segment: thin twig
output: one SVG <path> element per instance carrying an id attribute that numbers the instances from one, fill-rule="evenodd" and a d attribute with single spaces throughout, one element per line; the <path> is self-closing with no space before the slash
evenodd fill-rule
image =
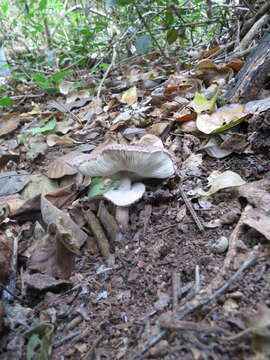
<path id="1" fill-rule="evenodd" d="M 249 255 L 245 261 L 237 271 L 232 275 L 230 279 L 219 288 L 215 291 L 209 296 L 205 297 L 197 296 L 189 303 L 184 306 L 184 310 L 176 317 L 177 320 L 181 320 L 188 315 L 204 305 L 208 304 L 208 303 L 217 298 L 232 285 L 233 282 L 248 268 L 253 264 L 257 256 L 259 247 L 255 246 L 252 250 Z M 156 344 L 163 338 L 167 335 L 167 331 L 163 330 L 157 335 L 153 337 L 148 341 L 144 343 L 142 347 L 134 354 L 132 354 L 129 360 L 134 360 L 138 359 L 147 351 Z"/>
<path id="2" fill-rule="evenodd" d="M 185 193 L 180 186 L 180 193 L 184 201 L 192 216 L 194 221 L 195 222 L 197 226 L 200 231 L 204 231 L 204 228 L 199 219 L 190 201 L 187 197 Z"/>
<path id="3" fill-rule="evenodd" d="M 200 275 L 200 269 L 199 265 L 196 265 L 195 268 L 195 296 L 199 294 L 201 290 Z"/>
<path id="4" fill-rule="evenodd" d="M 14 236 L 13 241 L 13 249 L 12 260 L 10 266 L 9 282 L 5 287 L 2 295 L 5 300 L 9 301 L 13 301 L 14 299 L 14 295 L 16 287 L 17 269 L 18 248 L 18 242 L 19 238 L 18 236 Z"/>
<path id="5" fill-rule="evenodd" d="M 97 92 L 97 99 L 101 98 L 100 97 L 101 90 L 105 80 L 107 77 L 112 67 L 114 66 L 117 52 L 116 49 L 116 44 L 113 44 L 112 46 L 113 52 L 112 59 L 110 65 L 108 66 L 106 71 L 99 85 Z"/>
<path id="6" fill-rule="evenodd" d="M 149 34 L 153 41 L 155 43 L 159 50 L 161 55 L 163 55 L 163 51 L 153 34 L 151 29 L 148 25 L 146 21 L 142 15 L 135 1 L 134 4 L 134 5 L 136 9 L 138 15 L 140 19 L 149 33 Z"/>
<path id="7" fill-rule="evenodd" d="M 54 348 L 56 348 L 60 346 L 66 342 L 72 339 L 77 336 L 81 333 L 81 330 L 76 330 L 78 331 L 75 331 L 60 339 L 55 341 L 53 345 Z"/>
<path id="8" fill-rule="evenodd" d="M 83 359 L 84 360 L 92 360 L 94 352 L 96 348 L 103 339 L 104 338 L 104 334 L 100 334 L 91 347 Z"/>
<path id="9" fill-rule="evenodd" d="M 173 311 L 176 311 L 176 309 L 178 305 L 178 298 L 180 298 L 182 294 L 180 282 L 180 273 L 176 271 L 173 271 L 172 276 L 172 305 Z"/>

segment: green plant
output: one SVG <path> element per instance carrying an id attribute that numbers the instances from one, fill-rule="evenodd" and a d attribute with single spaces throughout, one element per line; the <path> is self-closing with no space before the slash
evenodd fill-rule
<path id="1" fill-rule="evenodd" d="M 70 71 L 66 71 L 64 72 L 60 72 L 50 77 L 46 77 L 40 74 L 34 73 L 31 74 L 32 78 L 34 79 L 38 86 L 50 94 L 54 94 L 59 92 L 59 84 L 62 79 L 67 76 L 72 74 L 74 72 Z"/>

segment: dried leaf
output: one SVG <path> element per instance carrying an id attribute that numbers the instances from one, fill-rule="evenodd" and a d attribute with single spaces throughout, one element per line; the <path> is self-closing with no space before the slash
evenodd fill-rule
<path id="1" fill-rule="evenodd" d="M 14 131 L 19 125 L 19 119 L 15 118 L 12 118 L 7 120 L 2 118 L 0 121 L 0 137 L 8 134 Z"/>
<path id="2" fill-rule="evenodd" d="M 33 175 L 29 175 L 31 180 L 22 192 L 22 197 L 27 200 L 30 199 L 39 194 L 45 194 L 49 192 L 54 191 L 58 189 L 58 185 L 54 182 L 48 179 L 47 176 L 40 174 L 35 174 Z"/>
<path id="3" fill-rule="evenodd" d="M 199 56 L 199 60 L 209 57 L 214 54 L 220 50 L 220 46 L 216 46 L 218 47 L 215 47 L 207 51 L 205 51 Z"/>
<path id="4" fill-rule="evenodd" d="M 55 134 L 51 134 L 47 136 L 46 141 L 48 146 L 51 147 L 56 146 L 54 145 L 61 146 L 70 145 L 74 143 L 74 140 L 68 136 L 67 135 L 61 136 L 59 136 Z"/>
<path id="5" fill-rule="evenodd" d="M 211 188 L 207 191 L 203 191 L 202 189 L 197 190 L 199 195 L 208 196 L 213 194 L 220 190 L 225 188 L 239 186 L 245 184 L 245 182 L 237 173 L 230 171 L 226 171 L 222 173 L 220 173 L 217 171 L 213 171 L 209 177 L 208 178 L 208 185 Z"/>
<path id="6" fill-rule="evenodd" d="M 236 191 L 239 197 L 243 197 L 246 198 L 249 203 L 258 208 L 260 208 L 269 213 L 270 209 L 270 177 L 268 176 L 261 180 L 252 182 L 238 187 Z"/>
<path id="7" fill-rule="evenodd" d="M 47 174 L 49 178 L 54 179 L 58 179 L 63 177 L 67 175 L 73 175 L 77 173 L 77 170 L 71 165 L 73 159 L 81 154 L 81 153 L 75 151 L 67 154 L 58 158 L 51 163 L 48 168 Z"/>
<path id="8" fill-rule="evenodd" d="M 51 223 L 48 227 L 48 233 L 42 239 L 38 240 L 28 261 L 28 266 L 29 268 L 54 277 L 68 279 L 75 266 L 75 255 L 79 254 L 75 241 L 72 237 L 72 232 L 63 227 L 61 219 L 60 219 L 53 224 Z M 48 288 L 47 284 L 43 285 Z M 51 286 L 55 286 L 54 282 Z"/>
<path id="9" fill-rule="evenodd" d="M 243 218 L 243 223 L 248 226 L 254 229 L 260 233 L 268 240 L 270 240 L 270 225 L 269 216 L 264 210 L 251 208 L 246 213 L 245 211 L 245 215 Z"/>
<path id="10" fill-rule="evenodd" d="M 0 282 L 1 284 L 5 284 L 5 283 L 8 279 L 10 268 L 11 260 L 12 258 L 13 240 L 8 237 L 3 233 L 1 233 L 0 236 Z"/>
<path id="11" fill-rule="evenodd" d="M 244 105 L 233 104 L 231 105 L 222 107 L 212 114 L 211 115 L 207 114 L 199 114 L 197 117 L 197 128 L 202 132 L 206 134 L 215 133 L 223 131 L 235 126 L 241 122 L 246 115 L 244 111 Z"/>
<path id="12" fill-rule="evenodd" d="M 75 223 L 72 220 L 68 214 L 62 211 L 56 207 L 52 204 L 46 198 L 42 196 L 41 199 L 41 212 L 43 220 L 47 225 L 58 222 L 58 219 L 61 219 L 61 225 L 65 226 L 66 231 L 71 232 L 72 243 L 69 248 L 70 250 L 78 253 L 80 251 L 80 247 L 84 244 L 87 238 L 87 234 L 81 230 L 79 226 Z"/>
<path id="13" fill-rule="evenodd" d="M 121 101 L 123 103 L 130 105 L 135 104 L 133 103 L 137 102 L 137 90 L 136 85 L 125 92 L 124 93 L 122 96 Z"/>
<path id="14" fill-rule="evenodd" d="M 0 174 L 0 196 L 14 194 L 20 191 L 28 184 L 31 179 L 26 171 L 23 170 L 19 172 L 14 171 L 3 173 Z"/>
<path id="15" fill-rule="evenodd" d="M 24 280 L 27 285 L 31 288 L 41 291 L 48 290 L 57 290 L 62 287 L 62 288 L 72 284 L 69 281 L 65 280 L 57 280 L 53 277 L 48 275 L 37 273 L 33 274 L 29 274 L 25 273 L 24 276 Z"/>

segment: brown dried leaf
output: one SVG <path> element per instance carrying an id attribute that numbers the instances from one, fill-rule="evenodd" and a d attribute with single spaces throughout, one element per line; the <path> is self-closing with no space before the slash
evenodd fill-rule
<path id="1" fill-rule="evenodd" d="M 80 247 L 84 244 L 87 238 L 87 234 L 81 230 L 79 226 L 75 223 L 72 220 L 68 214 L 62 211 L 56 207 L 51 203 L 46 198 L 42 196 L 41 199 L 41 212 L 43 220 L 47 225 L 54 223 L 61 221 L 61 225 L 63 225 L 67 231 L 71 232 L 71 238 L 72 242 L 68 248 L 76 253 L 80 252 Z"/>
<path id="2" fill-rule="evenodd" d="M 10 265 L 12 257 L 13 240 L 7 237 L 4 233 L 0 233 L 0 283 L 3 284 L 8 280 L 9 273 L 10 269 Z"/>
<path id="3" fill-rule="evenodd" d="M 71 285 L 72 284 L 68 281 L 64 280 L 56 280 L 55 278 L 48 275 L 42 274 L 38 274 L 38 273 L 30 275 L 30 274 L 25 273 L 24 276 L 24 280 L 26 284 L 30 287 L 40 291 L 49 290 L 57 290 L 57 288 L 69 285 Z"/>
<path id="4" fill-rule="evenodd" d="M 248 226 L 254 229 L 263 235 L 268 240 L 270 240 L 270 225 L 269 216 L 264 210 L 251 208 L 247 211 L 243 217 L 243 223 Z"/>
<path id="5" fill-rule="evenodd" d="M 74 151 L 58 158 L 51 163 L 48 168 L 47 175 L 49 178 L 54 179 L 58 179 L 63 177 L 67 175 L 73 175 L 77 173 L 77 170 L 73 167 L 72 166 L 72 160 L 76 157 L 80 155 L 81 153 Z"/>
<path id="6" fill-rule="evenodd" d="M 230 68 L 231 68 L 235 71 L 237 72 L 244 66 L 245 62 L 239 59 L 232 59 L 225 65 Z"/>
<path id="7" fill-rule="evenodd" d="M 206 58 L 214 54 L 220 50 L 220 46 L 216 46 L 218 47 L 215 47 L 209 50 L 204 52 L 199 56 L 199 60 Z"/>
<path id="8" fill-rule="evenodd" d="M 160 136 L 166 129 L 170 123 L 168 122 L 161 122 L 154 124 L 146 128 L 146 129 L 148 133 L 156 136 Z"/>
<path id="9" fill-rule="evenodd" d="M 63 278 L 68 279 L 75 266 L 75 256 L 74 251 L 70 251 L 70 245 L 73 241 L 71 231 L 67 231 L 61 224 L 59 219 L 58 224 L 50 224 L 48 227 L 48 233 L 41 239 L 37 243 L 33 252 L 30 257 L 28 261 L 28 266 L 31 270 L 35 270 L 47 275 L 58 278 Z"/>
<path id="10" fill-rule="evenodd" d="M 137 102 L 137 90 L 136 86 L 135 86 L 131 88 L 123 93 L 123 94 L 120 101 L 125 104 L 131 105 Z"/>
<path id="11" fill-rule="evenodd" d="M 40 174 L 34 174 L 29 176 L 31 180 L 21 193 L 22 197 L 26 200 L 30 199 L 39 194 L 45 194 L 49 192 L 54 191 L 58 188 L 58 185 L 54 182 L 53 181 L 48 179 L 46 175 Z"/>
<path id="12" fill-rule="evenodd" d="M 250 204 L 267 212 L 269 212 L 270 210 L 270 177 L 268 176 L 261 180 L 248 183 L 240 186 L 236 188 L 236 191 L 239 197 L 244 197 Z"/>
<path id="13" fill-rule="evenodd" d="M 74 143 L 74 140 L 67 135 L 61 136 L 59 136 L 55 134 L 51 134 L 47 136 L 46 141 L 48 146 L 51 147 L 56 146 L 54 145 L 61 146 L 70 145 Z"/>
<path id="14" fill-rule="evenodd" d="M 19 119 L 15 118 L 11 118 L 7 120 L 2 118 L 0 121 L 0 137 L 8 134 L 14 131 L 19 125 Z"/>

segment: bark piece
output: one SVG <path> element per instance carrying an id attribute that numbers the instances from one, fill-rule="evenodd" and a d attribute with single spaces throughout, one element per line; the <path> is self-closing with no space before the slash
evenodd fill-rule
<path id="1" fill-rule="evenodd" d="M 263 85 L 269 77 L 270 57 L 270 30 L 261 40 L 259 44 L 256 49 L 252 52 L 248 58 L 246 63 L 243 67 L 238 74 L 236 78 L 236 83 L 234 87 L 230 89 L 226 95 L 227 100 L 234 103 L 241 102 L 241 103 L 256 99 L 257 95 L 263 86 Z"/>

